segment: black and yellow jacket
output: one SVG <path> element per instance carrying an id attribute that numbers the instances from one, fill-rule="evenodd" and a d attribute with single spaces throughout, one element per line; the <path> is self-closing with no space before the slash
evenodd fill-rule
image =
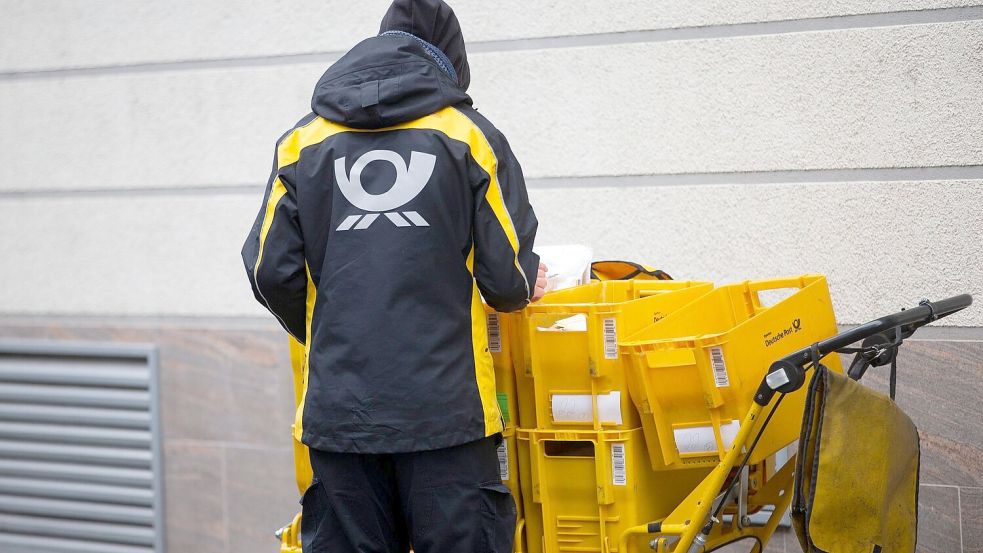
<path id="1" fill-rule="evenodd" d="M 271 311 L 287 331 L 307 347 L 305 393 L 296 417 L 295 436 L 312 448 L 338 452 L 391 453 L 435 449 L 461 444 L 503 431 L 479 292 L 495 309 L 512 312 L 528 304 L 540 261 L 532 250 L 537 221 L 528 200 L 521 170 L 502 134 L 469 104 L 463 43 L 440 61 L 418 37 L 397 33 L 365 39 L 327 70 L 316 87 L 311 113 L 278 141 L 273 167 L 261 209 L 241 252 L 256 299 Z M 463 58 L 465 71 L 447 71 L 445 61 L 459 67 Z"/>

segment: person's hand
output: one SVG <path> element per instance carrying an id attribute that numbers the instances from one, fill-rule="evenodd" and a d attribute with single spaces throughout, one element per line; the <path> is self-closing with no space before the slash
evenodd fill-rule
<path id="1" fill-rule="evenodd" d="M 544 263 L 540 263 L 534 291 L 531 300 L 532 302 L 536 302 L 545 295 L 547 286 L 547 268 Z"/>

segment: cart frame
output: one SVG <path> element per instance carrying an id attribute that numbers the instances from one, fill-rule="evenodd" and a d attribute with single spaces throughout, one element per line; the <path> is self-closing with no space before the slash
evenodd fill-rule
<path id="1" fill-rule="evenodd" d="M 819 360 L 830 354 L 852 352 L 857 354 L 848 373 L 851 378 L 859 380 L 869 366 L 894 364 L 898 347 L 920 327 L 970 306 L 973 300 L 967 293 L 935 302 L 923 300 L 918 306 L 873 320 L 801 349 L 772 363 L 755 394 L 753 403 L 744 417 L 736 438 L 716 468 L 664 519 L 629 528 L 620 537 L 618 553 L 628 553 L 632 537 L 640 535 L 652 535 L 651 548 L 658 553 L 697 553 L 713 550 L 744 539 L 756 540 L 755 553 L 763 551 L 791 502 L 795 457 L 791 457 L 754 497 L 754 505 L 773 505 L 774 509 L 764 526 L 751 526 L 745 515 L 750 500 L 745 486 L 740 486 L 747 463 L 761 434 L 784 395 L 800 389 L 805 383 L 807 371 L 819 365 Z M 765 420 L 753 437 L 756 421 L 764 416 Z M 857 342 L 864 342 L 859 349 L 846 349 Z"/>

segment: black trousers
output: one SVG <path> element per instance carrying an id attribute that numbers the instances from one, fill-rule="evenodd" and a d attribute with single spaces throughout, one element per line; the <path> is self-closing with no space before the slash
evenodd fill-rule
<path id="1" fill-rule="evenodd" d="M 359 454 L 327 452 L 311 449 L 310 453 L 314 476 L 313 485 L 304 493 L 301 532 L 304 553 L 406 553 L 412 548 L 415 553 L 511 553 L 516 519 L 515 503 L 508 489 L 501 482 L 496 448 L 502 437 L 496 436 L 441 450 L 397 454 Z"/>

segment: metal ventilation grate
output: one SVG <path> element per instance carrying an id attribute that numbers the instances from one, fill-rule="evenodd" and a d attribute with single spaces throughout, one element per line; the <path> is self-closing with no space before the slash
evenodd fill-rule
<path id="1" fill-rule="evenodd" d="M 0 552 L 63 553 L 163 553 L 161 464 L 157 391 L 157 355 L 153 346 L 101 345 L 44 341 L 0 341 Z"/>

